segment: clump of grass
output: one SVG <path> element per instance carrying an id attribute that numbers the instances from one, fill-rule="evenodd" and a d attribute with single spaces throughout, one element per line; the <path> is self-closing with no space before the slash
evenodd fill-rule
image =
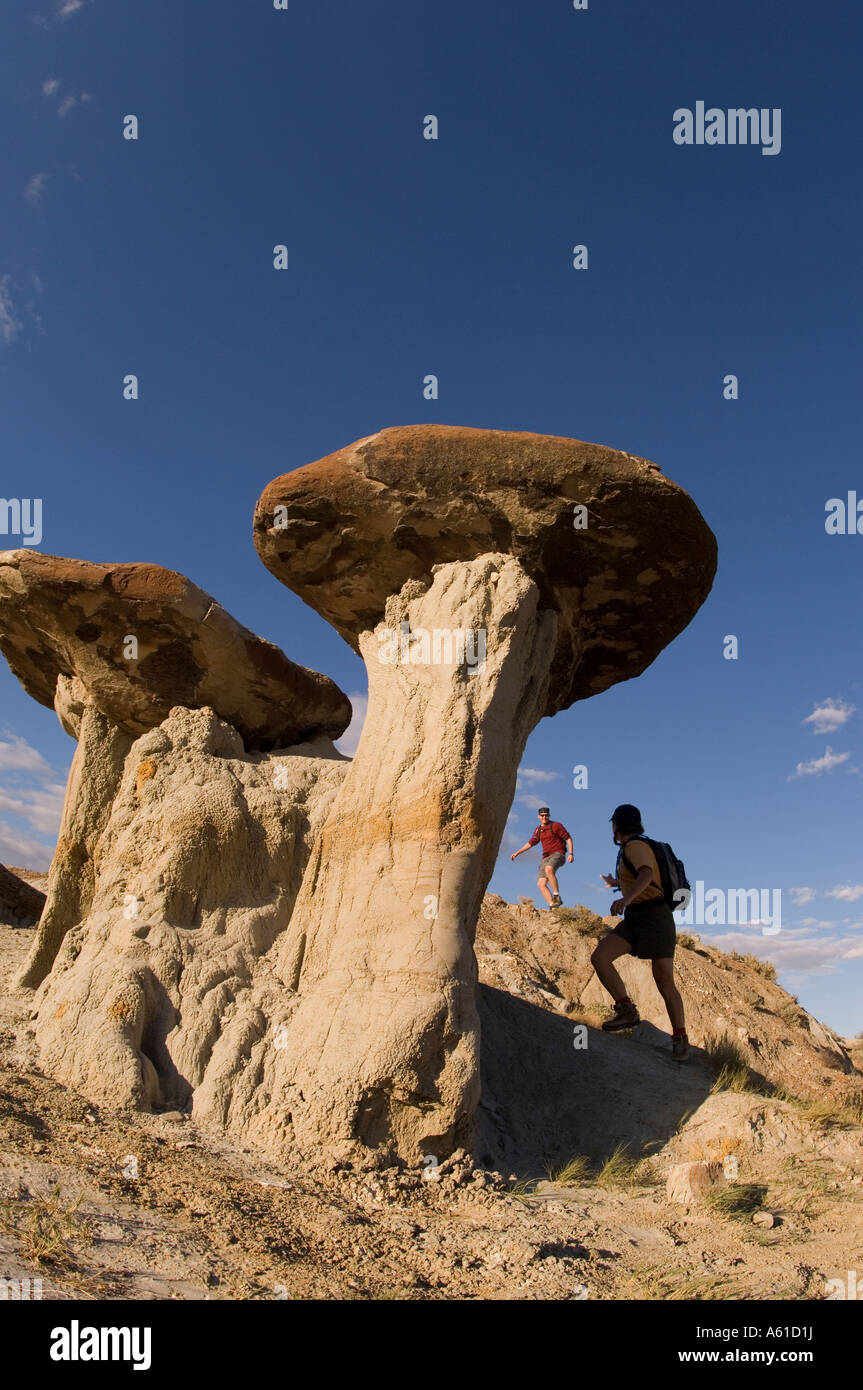
<path id="1" fill-rule="evenodd" d="M 15 1221 L 12 1216 L 12 1202 L 5 1202 L 2 1223 L 5 1229 L 16 1236 L 20 1243 L 20 1253 L 23 1258 L 38 1265 L 47 1264 L 71 1266 L 73 1262 L 70 1247 L 75 1240 L 90 1236 L 89 1222 L 77 1213 L 82 1199 L 80 1195 L 70 1207 L 62 1206 L 59 1185 L 55 1185 L 46 1198 L 37 1198 L 26 1205 L 23 1223 Z M 16 1203 L 17 1208 L 21 1211 L 21 1203 Z"/>
<path id="2" fill-rule="evenodd" d="M 522 1199 L 532 1196 L 540 1180 L 537 1177 L 532 1179 L 519 1179 L 508 1191 L 508 1195 L 517 1199 Z"/>
<path id="3" fill-rule="evenodd" d="M 805 1182 L 799 1182 L 802 1175 L 800 1164 L 788 1164 L 790 1182 L 778 1184 L 775 1194 L 777 1204 L 783 1209 L 792 1211 L 806 1218 L 819 1216 L 824 1208 L 821 1203 L 830 1201 L 831 1187 L 834 1180 L 832 1172 L 814 1164 L 807 1164 L 805 1168 Z"/>
<path id="4" fill-rule="evenodd" d="M 607 1189 L 620 1188 L 630 1189 L 653 1184 L 656 1179 L 652 1157 L 643 1153 L 639 1155 L 632 1154 L 625 1144 L 620 1144 L 610 1155 L 596 1165 L 587 1156 L 580 1154 L 575 1155 L 563 1164 L 549 1165 L 546 1170 L 547 1180 L 561 1186 L 594 1186 Z M 533 1179 L 517 1182 L 508 1194 L 517 1197 L 531 1197 L 539 1180 Z"/>
<path id="5" fill-rule="evenodd" d="M 833 1125 L 844 1128 L 863 1127 L 863 1093 L 857 1092 L 832 1095 L 828 1093 L 813 1100 L 802 1098 L 781 1085 L 776 1085 L 770 1092 L 771 1098 L 794 1105 L 800 1113 L 801 1118 L 815 1124 L 826 1125 Z"/>
<path id="6" fill-rule="evenodd" d="M 736 1301 L 744 1297 L 744 1285 L 742 1280 L 715 1275 L 692 1276 L 673 1286 L 665 1296 L 667 1301 L 689 1301 L 693 1300 L 712 1301 Z"/>
<path id="7" fill-rule="evenodd" d="M 601 937 L 608 931 L 608 927 L 598 915 L 583 905 L 578 905 L 574 907 L 561 907 L 555 910 L 558 918 L 570 924 L 583 935 L 594 937 Z"/>
<path id="8" fill-rule="evenodd" d="M 740 962 L 769 981 L 775 983 L 777 976 L 776 968 L 773 962 L 761 958 L 751 953 L 747 953 L 740 956 Z"/>
<path id="9" fill-rule="evenodd" d="M 773 1011 L 774 1015 L 790 1026 L 808 1027 L 808 1021 L 807 1016 L 795 995 L 781 1001 Z"/>
<path id="10" fill-rule="evenodd" d="M 707 1054 L 715 1074 L 712 1093 L 724 1091 L 770 1095 L 774 1093 L 772 1089 L 752 1072 L 738 1044 L 725 1034 L 722 1038 L 709 1038 L 704 1041 L 703 1049 Z"/>
<path id="11" fill-rule="evenodd" d="M 676 942 L 678 946 L 688 949 L 695 949 L 701 945 L 700 939 L 696 935 L 686 932 L 678 932 L 676 938 Z"/>
<path id="12" fill-rule="evenodd" d="M 626 1145 L 620 1144 L 602 1164 L 596 1176 L 596 1185 L 607 1189 L 636 1187 L 650 1184 L 654 1177 L 652 1165 L 649 1160 L 631 1153 Z"/>
<path id="13" fill-rule="evenodd" d="M 842 1097 L 827 1094 L 807 1103 L 802 1103 L 802 1114 L 804 1118 L 814 1123 L 825 1125 L 833 1125 L 843 1128 L 860 1127 L 863 1123 L 863 1097 L 858 1095 Z"/>
<path id="14" fill-rule="evenodd" d="M 678 1280 L 669 1271 L 667 1266 L 650 1266 L 632 1273 L 625 1287 L 625 1297 L 641 1301 L 684 1301 L 694 1300 L 715 1301 L 738 1300 L 746 1296 L 744 1281 L 739 1276 L 713 1275 L 690 1275 Z"/>
<path id="15" fill-rule="evenodd" d="M 711 1187 L 705 1195 L 704 1203 L 716 1216 L 744 1219 L 762 1207 L 767 1189 L 763 1185 L 753 1184 L 739 1184 L 727 1185 L 719 1183 Z"/>
<path id="16" fill-rule="evenodd" d="M 585 1185 L 593 1180 L 593 1172 L 590 1162 L 585 1155 L 576 1155 L 563 1165 L 557 1168 L 548 1168 L 547 1173 L 550 1181 L 566 1186 L 576 1186 Z"/>

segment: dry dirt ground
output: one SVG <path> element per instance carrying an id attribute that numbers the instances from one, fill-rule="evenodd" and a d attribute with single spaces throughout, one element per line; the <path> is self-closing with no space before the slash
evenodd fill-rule
<path id="1" fill-rule="evenodd" d="M 44 1299 L 767 1299 L 809 1300 L 827 1297 L 826 1282 L 863 1269 L 863 1129 L 833 1116 L 814 1117 L 805 1106 L 744 1090 L 714 1090 L 716 1066 L 700 1048 L 683 1070 L 663 1055 L 669 1038 L 648 1022 L 633 1038 L 609 1037 L 586 1022 L 586 1048 L 573 1047 L 574 1018 L 587 1017 L 538 966 L 526 938 L 540 929 L 529 913 L 517 941 L 518 910 L 487 898 L 477 951 L 483 976 L 484 1086 L 478 1166 L 457 1156 L 438 1169 L 311 1171 L 296 1164 L 277 1166 L 176 1114 L 128 1115 L 101 1110 L 39 1073 L 25 1003 L 4 985 L 29 950 L 32 929 L 0 928 L 0 1279 L 41 1278 Z M 666 1201 L 665 1179 L 673 1163 L 695 1158 L 723 1159 L 737 1175 L 723 1186 L 727 1206 L 678 1207 Z M 549 997 L 539 1003 L 499 988 L 502 955 L 527 993 L 530 980 Z M 622 1142 L 639 1163 L 603 1163 Z M 753 1223 L 753 1210 L 772 1214 L 774 1226 Z M 539 1121 L 531 1129 L 531 1095 Z"/>

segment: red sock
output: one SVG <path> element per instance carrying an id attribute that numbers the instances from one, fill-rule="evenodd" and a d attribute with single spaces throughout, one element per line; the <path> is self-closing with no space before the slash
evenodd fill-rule
<path id="1" fill-rule="evenodd" d="M 615 1000 L 615 1004 L 618 1005 L 628 1003 L 632 1003 L 631 999 L 625 995 L 619 999 Z"/>

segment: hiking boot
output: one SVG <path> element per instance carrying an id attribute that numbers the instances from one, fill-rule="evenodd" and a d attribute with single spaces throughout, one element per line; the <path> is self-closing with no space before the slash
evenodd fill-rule
<path id="1" fill-rule="evenodd" d="M 684 1062 L 688 1059 L 689 1053 L 689 1045 L 687 1035 L 679 1035 L 672 1038 L 672 1059 L 678 1062 Z"/>
<path id="2" fill-rule="evenodd" d="M 630 1002 L 623 1002 L 614 1004 L 614 1016 L 602 1024 L 602 1030 L 611 1032 L 631 1028 L 640 1023 L 640 1016 L 635 1005 Z"/>
<path id="3" fill-rule="evenodd" d="M 562 902 L 561 898 L 559 894 L 554 894 L 552 900 L 551 906 L 554 908 L 562 906 Z"/>

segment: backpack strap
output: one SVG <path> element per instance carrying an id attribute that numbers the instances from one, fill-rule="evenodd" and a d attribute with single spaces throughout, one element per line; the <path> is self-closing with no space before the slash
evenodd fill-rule
<path id="1" fill-rule="evenodd" d="M 618 856 L 618 862 L 622 862 L 633 877 L 633 879 L 637 878 L 637 871 L 626 855 L 625 850 L 625 846 L 621 846 Z M 637 834 L 628 838 L 643 841 L 649 843 L 648 837 L 643 834 Z"/>
<path id="2" fill-rule="evenodd" d="M 620 847 L 618 851 L 615 877 L 619 877 L 618 871 L 621 863 L 623 863 L 630 874 L 636 876 L 634 868 L 625 854 L 624 847 Z"/>

